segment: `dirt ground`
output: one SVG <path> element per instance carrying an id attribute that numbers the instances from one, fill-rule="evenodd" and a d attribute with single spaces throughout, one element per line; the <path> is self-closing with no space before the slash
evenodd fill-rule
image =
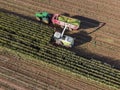
<path id="1" fill-rule="evenodd" d="M 113 65 L 120 66 L 120 55 L 120 25 L 120 9 L 119 4 L 120 6 L 120 1 L 118 0 L 108 0 L 110 1 L 104 0 L 53 0 L 0 0 L 0 8 L 1 8 L 14 12 L 27 16 L 34 18 L 34 14 L 39 11 L 47 11 L 51 13 L 56 13 L 70 15 L 70 16 L 81 20 L 82 21 L 80 30 L 76 32 L 74 32 L 68 33 L 72 36 L 76 38 L 75 48 L 71 49 L 71 50 L 76 52 L 80 55 L 90 58 L 96 58 L 109 63 Z M 44 86 L 45 87 L 49 90 L 55 90 L 59 89 L 64 90 L 88 90 L 89 87 L 89 90 L 109 90 L 104 88 L 99 88 L 90 84 L 86 83 L 86 81 L 81 81 L 81 79 L 76 79 L 62 73 L 58 74 L 58 72 L 51 70 L 47 69 L 43 70 L 45 69 L 39 65 L 37 68 L 37 65 L 32 62 L 28 62 L 26 63 L 22 60 L 17 60 L 16 62 L 16 58 L 10 57 L 5 56 L 4 58 L 8 58 L 6 59 L 12 62 L 0 62 L 1 64 L 1 73 L 3 70 L 3 66 L 4 68 L 5 66 L 4 71 L 8 72 L 7 70 L 8 67 L 10 73 L 12 69 L 12 73 L 13 71 L 12 78 L 14 75 L 15 81 L 17 77 L 17 79 L 21 79 L 17 84 L 17 85 L 13 87 L 18 88 L 20 87 L 15 87 L 20 85 L 22 86 L 29 90 L 41 90 L 37 88 L 40 88 L 43 90 Z M 0 82 L 9 83 L 8 81 L 11 81 L 12 83 L 16 84 L 13 79 L 12 82 L 10 78 L 11 77 L 8 77 L 10 79 L 8 80 L 6 78 L 5 76 L 4 80 L 0 79 Z M 30 78 L 28 78 L 24 75 L 29 75 Z M 19 70 L 15 70 L 18 69 L 22 72 L 15 72 Z M 42 77 L 46 75 L 49 75 L 44 78 Z M 7 76 L 10 76 L 9 72 Z M 31 74 L 26 74 L 28 72 Z M 37 79 L 33 79 L 33 77 L 35 78 Z M 18 68 L 15 67 L 17 66 Z M 25 87 L 28 86 L 30 87 Z"/>
<path id="2" fill-rule="evenodd" d="M 105 86 L 101 84 L 101 85 L 92 81 L 73 75 L 68 72 L 63 71 L 62 69 L 58 69 L 53 67 L 49 65 L 36 60 L 25 60 L 20 57 L 20 55 L 17 56 L 9 53 L 3 53 L 3 51 L 0 55 L 0 89 L 11 90 L 112 90 Z"/>

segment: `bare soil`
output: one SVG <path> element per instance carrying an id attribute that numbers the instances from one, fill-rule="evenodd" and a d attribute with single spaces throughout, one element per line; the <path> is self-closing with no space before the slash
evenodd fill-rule
<path id="1" fill-rule="evenodd" d="M 8 90 L 112 90 L 104 85 L 94 82 L 90 80 L 86 79 L 76 76 L 64 71 L 61 69 L 59 69 L 52 67 L 48 64 L 42 63 L 36 60 L 27 60 L 23 59 L 19 56 L 14 55 L 7 53 L 1 53 L 0 56 L 0 78 L 1 88 L 8 88 Z"/>

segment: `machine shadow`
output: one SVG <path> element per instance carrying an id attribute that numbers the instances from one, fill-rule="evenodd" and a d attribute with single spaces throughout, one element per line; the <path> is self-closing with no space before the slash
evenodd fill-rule
<path id="1" fill-rule="evenodd" d="M 95 30 L 97 30 L 105 25 L 105 24 L 106 23 L 102 22 L 92 19 L 82 16 L 76 15 L 74 16 L 72 16 L 72 18 L 79 19 L 81 22 L 80 29 L 86 29 L 99 27 Z"/>
<path id="2" fill-rule="evenodd" d="M 91 41 L 92 39 L 92 37 L 85 31 L 79 31 L 81 32 L 71 34 L 69 35 L 75 39 L 74 41 L 75 43 L 74 42 L 74 47 L 76 47 L 80 45 L 84 44 Z"/>
<path id="3" fill-rule="evenodd" d="M 70 14 L 68 13 L 64 13 L 60 14 L 68 17 L 70 17 Z"/>

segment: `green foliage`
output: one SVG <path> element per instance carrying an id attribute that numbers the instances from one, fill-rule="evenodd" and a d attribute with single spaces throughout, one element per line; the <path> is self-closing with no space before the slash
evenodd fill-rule
<path id="1" fill-rule="evenodd" d="M 64 16 L 60 15 L 58 18 L 59 20 L 64 22 L 72 24 L 78 26 L 80 25 L 80 21 L 76 19 Z"/>
<path id="2" fill-rule="evenodd" d="M 48 63 L 52 63 L 53 64 L 69 70 L 73 72 L 77 73 L 101 82 L 115 87 L 120 88 L 120 71 L 114 69 L 109 66 L 110 65 L 104 64 L 100 64 L 102 63 L 95 60 L 89 60 L 76 55 L 72 52 L 62 48 L 51 45 L 49 42 L 53 33 L 53 32 L 52 28 L 43 24 L 39 24 L 35 22 L 13 15 L 1 12 L 0 13 L 0 45 L 3 46 L 4 46 L 22 53 L 28 55 L 32 56 L 40 60 L 42 60 Z"/>

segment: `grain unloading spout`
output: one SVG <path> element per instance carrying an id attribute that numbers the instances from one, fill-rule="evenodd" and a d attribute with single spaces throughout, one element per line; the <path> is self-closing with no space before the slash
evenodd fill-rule
<path id="1" fill-rule="evenodd" d="M 65 25 L 65 26 L 62 32 L 61 36 L 62 38 L 65 31 L 68 26 L 69 25 Z"/>

